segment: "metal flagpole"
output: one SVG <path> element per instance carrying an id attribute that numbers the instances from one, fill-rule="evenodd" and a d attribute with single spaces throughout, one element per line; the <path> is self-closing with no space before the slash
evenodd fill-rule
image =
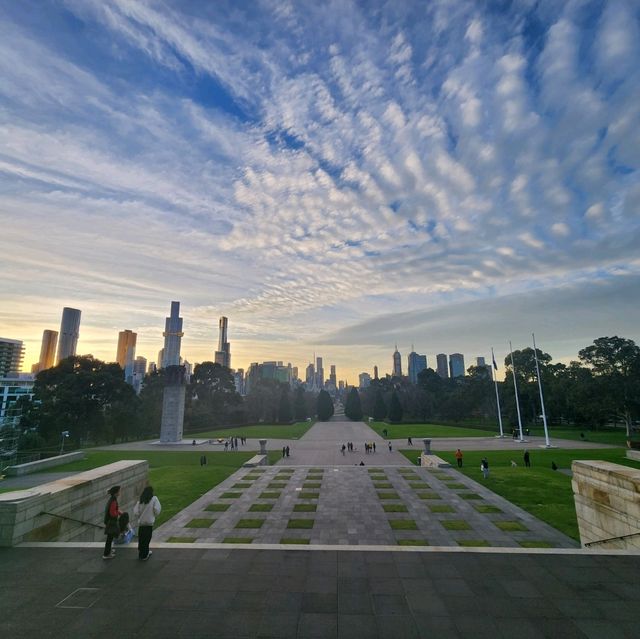
<path id="1" fill-rule="evenodd" d="M 512 347 L 511 340 L 509 343 L 510 347 L 510 351 L 513 377 L 515 396 L 517 411 L 518 423 L 520 435 L 519 441 L 524 442 L 520 409 L 519 404 L 518 392 L 517 387 L 516 374 L 513 357 Z"/>
<path id="2" fill-rule="evenodd" d="M 494 354 L 493 347 L 491 347 L 492 357 L 493 373 L 495 389 L 497 406 L 497 413 L 498 417 L 500 434 L 499 437 L 504 439 L 503 427 L 501 415 L 501 408 L 500 406 L 496 375 L 497 367 Z"/>
<path id="3" fill-rule="evenodd" d="M 544 403 L 541 379 L 538 360 L 537 355 L 537 351 L 535 339 L 535 335 L 536 334 L 532 333 L 534 352 L 538 382 L 541 404 L 542 413 L 545 436 L 545 447 L 550 448 L 551 446 L 548 433 L 547 421 L 545 408 Z"/>

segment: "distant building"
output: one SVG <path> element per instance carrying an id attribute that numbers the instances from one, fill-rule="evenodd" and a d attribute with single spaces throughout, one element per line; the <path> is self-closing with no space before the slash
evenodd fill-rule
<path id="1" fill-rule="evenodd" d="M 117 363 L 120 365 L 124 372 L 124 377 L 126 382 L 133 385 L 135 347 L 136 349 L 137 334 L 129 329 L 119 332 L 116 359 Z M 146 367 L 146 359 L 145 364 Z"/>
<path id="2" fill-rule="evenodd" d="M 338 389 L 341 391 L 343 391 L 345 387 L 345 382 L 342 380 L 340 380 L 338 384 Z"/>
<path id="3" fill-rule="evenodd" d="M 230 345 L 227 334 L 228 328 L 228 318 L 223 316 L 219 321 L 219 338 L 218 349 L 215 353 L 215 362 L 227 368 L 231 368 L 230 351 Z"/>
<path id="4" fill-rule="evenodd" d="M 392 372 L 393 377 L 402 377 L 402 373 L 401 356 L 396 346 L 395 350 L 393 354 L 393 374 Z"/>
<path id="5" fill-rule="evenodd" d="M 245 395 L 244 372 L 244 370 L 240 368 L 233 373 L 234 377 L 234 382 L 235 388 L 237 393 L 243 396 Z"/>
<path id="6" fill-rule="evenodd" d="M 359 375 L 359 387 L 360 389 L 364 389 L 369 387 L 371 383 L 371 377 L 368 373 L 364 372 L 360 374 Z"/>
<path id="7" fill-rule="evenodd" d="M 437 368 L 437 373 L 441 378 L 446 379 L 449 377 L 448 363 L 447 354 L 439 354 L 436 356 Z"/>
<path id="8" fill-rule="evenodd" d="M 485 357 L 479 357 L 476 357 L 476 366 L 479 367 L 484 367 L 486 366 Z"/>
<path id="9" fill-rule="evenodd" d="M 136 393 L 140 394 L 144 380 L 147 370 L 147 359 L 141 356 L 135 358 L 133 363 L 132 384 Z"/>
<path id="10" fill-rule="evenodd" d="M 0 375 L 0 425 L 8 427 L 18 427 L 20 414 L 16 408 L 16 406 L 19 400 L 24 397 L 32 399 L 33 395 L 34 379 L 34 375 L 16 372 L 9 376 Z M 0 340 L 0 350 L 2 347 L 2 343 L 6 340 Z"/>
<path id="11" fill-rule="evenodd" d="M 33 365 L 32 372 L 37 374 L 39 372 L 54 367 L 56 363 L 56 352 L 58 336 L 58 332 L 53 330 L 46 329 L 43 332 L 40 355 L 38 363 Z"/>
<path id="12" fill-rule="evenodd" d="M 162 368 L 166 368 L 169 366 L 175 366 L 180 364 L 180 357 L 181 339 L 184 334 L 182 330 L 183 324 L 183 319 L 179 317 L 180 309 L 180 302 L 176 301 L 172 301 L 170 315 L 165 321 L 165 331 L 162 333 L 165 339 L 164 343 L 162 364 Z"/>
<path id="13" fill-rule="evenodd" d="M 193 373 L 193 365 L 187 360 L 180 357 L 179 364 L 184 367 L 185 372 L 184 373 L 185 380 L 188 384 Z"/>
<path id="14" fill-rule="evenodd" d="M 420 355 L 412 350 L 408 357 L 408 373 L 409 381 L 413 384 L 417 384 L 419 373 L 427 368 L 427 360 L 426 355 Z"/>
<path id="15" fill-rule="evenodd" d="M 299 367 L 296 366 L 292 367 L 292 377 L 294 381 L 298 380 L 299 378 L 298 374 L 299 374 L 298 368 Z"/>
<path id="16" fill-rule="evenodd" d="M 252 363 L 249 368 L 245 377 L 245 394 L 250 393 L 252 389 L 259 380 L 264 379 L 269 379 L 291 385 L 292 383 L 292 368 L 290 363 L 285 367 L 281 361 L 270 361 L 261 363 Z"/>
<path id="17" fill-rule="evenodd" d="M 312 389 L 315 385 L 315 371 L 314 364 L 310 363 L 306 368 L 306 372 L 305 381 L 308 389 Z"/>
<path id="18" fill-rule="evenodd" d="M 157 364 L 156 368 L 158 369 L 162 369 L 163 367 L 162 363 L 164 359 L 164 348 L 163 348 L 158 351 L 157 360 Z"/>
<path id="19" fill-rule="evenodd" d="M 377 380 L 379 379 L 378 366 L 376 365 L 374 365 L 374 379 Z"/>
<path id="20" fill-rule="evenodd" d="M 79 337 L 79 330 L 81 318 L 81 311 L 70 307 L 64 307 L 61 321 L 61 325 L 58 342 L 57 359 L 57 363 L 69 357 L 76 355 L 77 344 Z"/>
<path id="21" fill-rule="evenodd" d="M 324 388 L 324 382 L 325 382 L 324 378 L 323 357 L 316 357 L 316 388 L 320 389 Z"/>
<path id="22" fill-rule="evenodd" d="M 329 381 L 333 388 L 337 388 L 337 384 L 336 367 L 335 365 L 331 365 L 330 370 L 330 374 Z"/>
<path id="23" fill-rule="evenodd" d="M 22 341 L 5 338 L 0 338 L 0 377 L 17 377 L 22 369 L 24 354 L 24 346 Z"/>
<path id="24" fill-rule="evenodd" d="M 461 353 L 454 353 L 449 356 L 449 362 L 450 376 L 451 378 L 462 377 L 465 375 L 464 357 Z"/>

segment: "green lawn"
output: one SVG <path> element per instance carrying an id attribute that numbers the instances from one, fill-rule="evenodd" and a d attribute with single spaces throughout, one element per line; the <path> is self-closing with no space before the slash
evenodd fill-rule
<path id="1" fill-rule="evenodd" d="M 207 466 L 200 466 L 201 451 L 154 451 L 92 450 L 87 452 L 87 459 L 70 463 L 56 468 L 56 472 L 84 471 L 121 460 L 140 459 L 149 461 L 149 482 L 152 486 L 162 505 L 162 512 L 156 521 L 156 525 L 162 524 L 228 477 L 253 456 L 253 452 L 207 452 Z M 126 500 L 130 499 L 131 495 L 125 495 Z"/>
<path id="2" fill-rule="evenodd" d="M 570 468 L 573 460 L 580 459 L 604 460 L 640 469 L 640 463 L 629 460 L 625 457 L 625 449 L 620 448 L 594 449 L 548 449 L 530 448 L 532 468 L 524 468 L 521 451 L 465 451 L 463 473 L 520 507 L 574 539 L 579 540 L 579 536 L 570 476 L 551 469 L 551 461 L 555 462 L 559 468 Z M 480 470 L 480 461 L 486 455 L 490 465 L 490 477 L 485 481 Z M 441 458 L 455 465 L 454 452 L 438 452 Z M 410 459 L 415 458 L 415 451 L 405 449 L 402 453 Z M 511 468 L 511 459 L 519 465 L 515 468 Z"/>
<path id="3" fill-rule="evenodd" d="M 614 430 L 610 429 L 596 431 L 577 428 L 549 428 L 549 434 L 550 440 L 557 439 L 581 440 L 580 434 L 584 433 L 585 437 L 584 441 L 601 444 L 608 444 L 622 447 L 626 447 L 627 438 L 626 431 L 622 428 Z M 537 436 L 544 437 L 544 429 L 541 427 L 530 428 L 530 434 Z"/>
<path id="4" fill-rule="evenodd" d="M 315 421 L 308 422 L 304 421 L 295 423 L 290 425 L 272 424 L 265 424 L 227 429 L 222 428 L 204 432 L 192 433 L 186 433 L 184 438 L 196 437 L 200 439 L 205 438 L 213 439 L 218 438 L 224 438 L 232 436 L 237 437 L 260 438 L 291 439 L 296 440 L 301 438 L 311 427 Z"/>
<path id="5" fill-rule="evenodd" d="M 492 436 L 497 434 L 497 426 L 495 431 L 491 430 L 484 430 L 461 427 L 432 424 L 427 423 L 395 424 L 388 424 L 384 422 L 371 421 L 367 424 L 379 435 L 388 439 L 404 439 L 411 437 L 415 439 L 414 444 L 418 449 L 421 448 L 421 442 L 417 439 L 422 438 L 457 437 L 485 437 Z M 387 431 L 387 435 L 382 434 L 385 428 Z"/>

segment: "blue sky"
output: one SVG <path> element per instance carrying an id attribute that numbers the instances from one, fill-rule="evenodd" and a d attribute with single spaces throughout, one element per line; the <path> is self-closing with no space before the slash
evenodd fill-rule
<path id="1" fill-rule="evenodd" d="M 636 1 L 390 2 L 134 2 L 130 0 L 63 0 L 52 2 L 3 3 L 0 7 L 0 278 L 0 335 L 26 341 L 28 362 L 37 359 L 42 329 L 57 328 L 63 305 L 83 309 L 80 351 L 113 360 L 118 331 L 128 328 L 139 332 L 138 353 L 155 360 L 170 300 L 181 300 L 185 327 L 182 352 L 191 362 L 212 358 L 219 315 L 228 315 L 233 365 L 245 367 L 251 362 L 277 358 L 304 367 L 315 350 L 352 382 L 361 370 L 390 370 L 394 344 L 406 356 L 412 343 L 421 353 L 462 352 L 469 358 L 488 354 L 492 343 L 500 359 L 510 338 L 516 347 L 526 347 L 534 330 L 540 347 L 565 362 L 598 336 L 613 334 L 639 339 L 640 261 L 640 10 Z"/>

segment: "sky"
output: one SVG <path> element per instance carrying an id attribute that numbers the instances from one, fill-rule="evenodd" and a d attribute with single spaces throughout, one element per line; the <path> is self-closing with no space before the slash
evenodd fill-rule
<path id="1" fill-rule="evenodd" d="M 282 360 L 303 369 L 316 353 L 352 384 L 360 371 L 390 372 L 395 344 L 405 359 L 412 346 L 435 366 L 435 353 L 463 352 L 469 365 L 476 355 L 504 359 L 511 339 L 515 348 L 529 347 L 534 330 L 539 347 L 558 361 L 569 361 L 597 337 L 617 334 L 640 342 L 640 5 L 634 0 L 390 1 L 237 1 L 29 0 L 0 3 L 0 335 L 26 342 L 26 371 L 38 357 L 43 329 L 58 329 L 64 305 L 83 310 L 78 352 L 114 361 L 118 330 L 138 332 L 138 353 L 155 362 L 171 300 L 179 300 L 184 321 L 183 356 L 193 363 L 213 359 L 220 315 L 228 316 L 233 368 L 255 361 Z"/>

